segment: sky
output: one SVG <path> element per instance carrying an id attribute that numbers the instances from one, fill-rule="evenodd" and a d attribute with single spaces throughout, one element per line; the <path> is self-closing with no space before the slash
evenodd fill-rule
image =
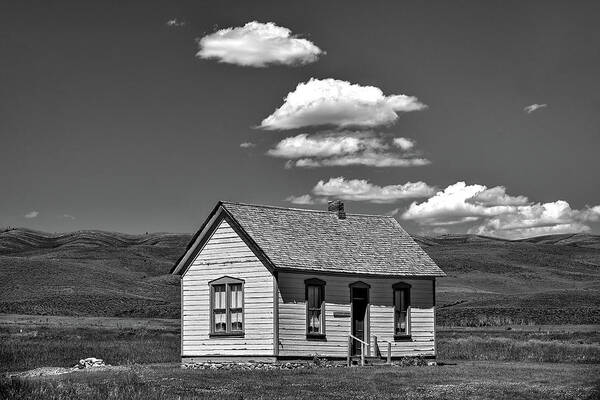
<path id="1" fill-rule="evenodd" d="M 348 213 L 393 214 L 409 232 L 419 234 L 472 233 L 512 239 L 553 233 L 600 232 L 600 30 L 597 23 L 600 7 L 598 1 L 336 1 L 272 2 L 224 1 L 54 2 L 3 1 L 0 8 L 0 227 L 23 227 L 53 232 L 95 229 L 133 233 L 154 232 L 192 232 L 198 228 L 218 200 L 326 210 L 328 200 L 343 199 Z"/>

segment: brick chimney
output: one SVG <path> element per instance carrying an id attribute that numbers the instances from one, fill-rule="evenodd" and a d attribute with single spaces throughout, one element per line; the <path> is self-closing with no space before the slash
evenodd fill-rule
<path id="1" fill-rule="evenodd" d="M 336 212 L 338 217 L 338 219 L 344 219 L 346 218 L 346 214 L 344 208 L 344 204 L 342 201 L 338 200 L 333 200 L 335 201 L 328 201 L 328 211 L 331 212 Z"/>

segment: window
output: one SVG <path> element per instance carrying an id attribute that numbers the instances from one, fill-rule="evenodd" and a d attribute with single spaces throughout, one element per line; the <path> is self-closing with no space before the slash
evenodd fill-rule
<path id="1" fill-rule="evenodd" d="M 243 311 L 243 291 L 244 281 L 242 280 L 229 277 L 224 277 L 209 283 L 210 289 L 210 322 L 210 336 L 243 336 L 244 332 Z"/>
<path id="2" fill-rule="evenodd" d="M 409 320 L 410 294 L 410 285 L 402 282 L 393 285 L 394 318 L 394 336 L 397 338 L 409 337 L 410 333 Z"/>
<path id="3" fill-rule="evenodd" d="M 325 338 L 325 282 L 319 279 L 311 279 L 305 280 L 307 312 L 306 331 L 307 338 Z"/>

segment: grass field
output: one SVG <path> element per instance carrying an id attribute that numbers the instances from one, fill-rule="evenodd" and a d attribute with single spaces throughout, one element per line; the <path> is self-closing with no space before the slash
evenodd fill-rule
<path id="1" fill-rule="evenodd" d="M 101 358 L 114 365 L 175 362 L 179 361 L 179 320 L 110 318 L 44 317 L 10 315 L 0 317 L 0 372 L 26 370 L 44 366 L 69 367 L 75 365 L 80 358 L 93 357 Z M 494 361 L 523 361 L 551 363 L 576 363 L 587 364 L 600 363 L 600 329 L 596 326 L 563 325 L 559 326 L 513 326 L 510 330 L 494 328 L 463 328 L 441 327 L 437 330 L 438 346 L 438 359 L 445 360 Z"/>
<path id="2" fill-rule="evenodd" d="M 479 328 L 456 328 L 440 327 L 437 333 L 438 337 L 438 355 L 439 359 L 472 360 L 518 361 L 562 363 L 600 363 L 600 330 L 598 326 L 559 325 L 555 326 L 513 326 L 510 330 L 494 328 L 483 329 Z"/>
<path id="3" fill-rule="evenodd" d="M 0 380 L 0 398 L 24 399 L 176 399 L 398 399 L 596 399 L 600 394 L 598 385 L 599 365 L 483 362 L 466 361 L 451 365 L 432 367 L 380 367 L 316 369 L 285 371 L 235 371 L 183 370 L 173 365 L 149 366 L 134 366 L 125 371 L 83 372 L 35 380 Z"/>
<path id="4" fill-rule="evenodd" d="M 26 370 L 44 366 L 51 366 L 70 367 L 76 365 L 80 358 L 94 357 L 101 358 L 114 365 L 128 365 L 136 363 L 174 362 L 179 360 L 179 333 L 160 330 L 134 329 L 123 328 L 118 330 L 78 328 L 51 328 L 41 327 L 21 331 L 20 329 L 0 327 L 0 372 Z"/>

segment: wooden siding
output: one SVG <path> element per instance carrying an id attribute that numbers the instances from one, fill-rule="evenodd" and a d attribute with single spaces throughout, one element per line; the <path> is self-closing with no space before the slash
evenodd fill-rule
<path id="1" fill-rule="evenodd" d="M 349 276 L 337 276 L 318 274 L 280 273 L 278 278 L 279 324 L 279 356 L 290 357 L 302 357 L 317 353 L 322 356 L 343 357 L 347 356 L 348 335 L 351 331 L 351 317 L 334 317 L 334 312 L 344 312 L 349 313 L 351 309 L 349 284 L 360 280 L 370 285 L 370 337 L 377 336 L 381 351 L 384 355 L 388 345 L 383 341 L 390 341 L 392 345 L 392 357 L 422 355 L 435 356 L 434 335 L 433 279 L 404 280 L 393 278 L 361 278 Z M 306 312 L 304 279 L 317 278 L 326 281 L 325 296 L 326 340 L 311 340 L 306 338 Z M 401 281 L 411 284 L 410 332 L 413 338 L 409 341 L 394 341 L 393 329 L 394 319 L 393 296 L 392 284 Z M 372 345 L 370 350 L 374 352 Z"/>
<path id="2" fill-rule="evenodd" d="M 225 220 L 222 220 L 182 278 L 182 357 L 220 356 L 274 356 L 273 290 L 274 280 L 273 276 Z M 210 329 L 210 310 L 209 282 L 224 276 L 229 276 L 244 280 L 244 337 L 209 337 Z"/>

